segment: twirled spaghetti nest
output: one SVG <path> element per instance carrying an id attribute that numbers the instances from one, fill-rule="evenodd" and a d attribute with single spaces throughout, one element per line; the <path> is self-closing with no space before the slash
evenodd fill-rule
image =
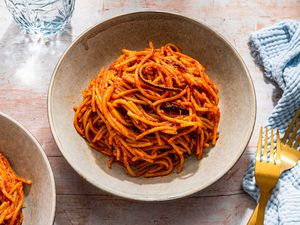
<path id="1" fill-rule="evenodd" d="M 75 108 L 74 125 L 78 133 L 85 138 L 92 148 L 110 157 L 109 163 L 118 162 L 125 167 L 130 175 L 150 177 L 168 175 L 177 166 L 178 173 L 182 170 L 185 156 L 195 154 L 199 160 L 203 157 L 203 148 L 215 144 L 218 137 L 218 125 L 220 117 L 220 112 L 218 106 L 219 99 L 217 95 L 218 91 L 217 87 L 208 77 L 203 66 L 196 60 L 184 54 L 173 44 L 168 44 L 156 50 L 150 41 L 149 47 L 141 51 L 122 50 L 123 54 L 114 62 L 110 66 L 108 70 L 102 68 L 96 79 L 92 80 L 89 85 L 83 92 L 83 102 Z"/>

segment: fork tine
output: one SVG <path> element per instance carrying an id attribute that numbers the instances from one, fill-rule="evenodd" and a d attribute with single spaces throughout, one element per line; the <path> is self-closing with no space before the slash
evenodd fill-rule
<path id="1" fill-rule="evenodd" d="M 295 142 L 293 146 L 293 148 L 297 149 L 297 148 L 300 143 L 300 134 L 299 136 Z"/>
<path id="2" fill-rule="evenodd" d="M 276 164 L 279 164 L 281 160 L 281 147 L 280 138 L 278 130 L 277 129 L 276 136 L 276 149 L 277 147 L 276 152 Z"/>
<path id="3" fill-rule="evenodd" d="M 256 157 L 256 161 L 260 161 L 261 152 L 262 142 L 262 127 L 260 127 L 259 138 L 258 139 L 258 143 Z"/>
<path id="4" fill-rule="evenodd" d="M 266 161 L 265 162 L 267 161 L 267 157 L 268 145 L 268 128 L 265 128 L 265 136 L 264 147 L 264 151 L 262 161 Z"/>
<path id="5" fill-rule="evenodd" d="M 300 122 L 299 122 L 293 132 L 287 144 L 290 146 L 292 146 L 292 144 L 296 136 L 298 131 L 300 128 Z"/>
<path id="6" fill-rule="evenodd" d="M 272 128 L 271 130 L 271 136 L 270 151 L 270 162 L 275 162 L 274 157 L 274 133 Z"/>
<path id="7" fill-rule="evenodd" d="M 294 124 L 299 116 L 300 114 L 300 108 L 296 113 L 291 122 L 283 138 L 282 137 L 282 142 L 285 143 L 290 134 L 291 131 L 294 125 Z"/>

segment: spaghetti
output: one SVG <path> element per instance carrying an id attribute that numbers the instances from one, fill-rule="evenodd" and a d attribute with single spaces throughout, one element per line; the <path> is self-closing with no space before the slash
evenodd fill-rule
<path id="1" fill-rule="evenodd" d="M 23 217 L 22 210 L 24 199 L 24 195 L 23 184 L 31 184 L 32 182 L 23 178 L 17 176 L 11 167 L 8 161 L 3 154 L 0 153 L 0 203 L 1 201 L 0 210 L 0 224 L 11 225 L 21 225 L 23 221 Z"/>
<path id="2" fill-rule="evenodd" d="M 78 133 L 85 139 L 92 148 L 110 157 L 108 163 L 110 167 L 115 162 L 120 163 L 131 176 L 155 177 L 170 174 L 176 166 L 178 173 L 182 170 L 186 156 L 195 154 L 199 160 L 203 157 L 203 149 L 211 145 L 215 145 L 218 138 L 218 126 L 220 118 L 220 112 L 218 107 L 219 99 L 217 95 L 218 91 L 217 87 L 209 78 L 205 72 L 205 68 L 196 60 L 184 54 L 173 44 L 167 44 L 156 50 L 150 41 L 149 47 L 141 51 L 122 50 L 123 54 L 114 62 L 110 66 L 108 70 L 103 67 L 98 75 L 83 92 L 83 100 L 79 106 L 75 108 L 74 125 Z"/>

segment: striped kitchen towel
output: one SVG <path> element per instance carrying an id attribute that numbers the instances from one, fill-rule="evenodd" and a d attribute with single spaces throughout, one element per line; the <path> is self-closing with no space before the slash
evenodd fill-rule
<path id="1" fill-rule="evenodd" d="M 257 64 L 263 68 L 265 76 L 277 83 L 283 92 L 282 96 L 275 107 L 267 122 L 267 127 L 279 129 L 281 136 L 282 137 L 295 113 L 300 107 L 300 21 L 289 20 L 282 22 L 270 27 L 263 29 L 251 34 L 249 42 L 251 53 Z M 300 161 L 296 166 L 282 174 L 278 182 L 266 207 L 265 218 L 264 225 L 300 225 Z M 255 184 L 254 169 L 254 162 L 253 160 L 245 175 L 243 181 L 243 188 L 248 193 L 258 202 L 259 197 L 259 190 Z"/>

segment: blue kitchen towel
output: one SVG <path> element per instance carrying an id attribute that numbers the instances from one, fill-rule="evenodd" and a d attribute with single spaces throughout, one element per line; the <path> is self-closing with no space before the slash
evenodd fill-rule
<path id="1" fill-rule="evenodd" d="M 249 44 L 252 56 L 255 58 L 256 63 L 262 67 L 265 76 L 277 83 L 283 92 L 282 96 L 269 118 L 266 127 L 278 128 L 282 137 L 295 113 L 300 107 L 300 21 L 289 20 L 277 24 L 271 27 L 257 31 L 250 36 Z M 300 225 L 300 161 L 296 166 L 282 174 L 278 182 L 266 207 L 265 218 L 265 225 Z M 259 190 L 255 184 L 254 169 L 254 162 L 253 160 L 245 175 L 243 181 L 243 188 L 248 193 L 258 202 L 259 197 Z"/>

